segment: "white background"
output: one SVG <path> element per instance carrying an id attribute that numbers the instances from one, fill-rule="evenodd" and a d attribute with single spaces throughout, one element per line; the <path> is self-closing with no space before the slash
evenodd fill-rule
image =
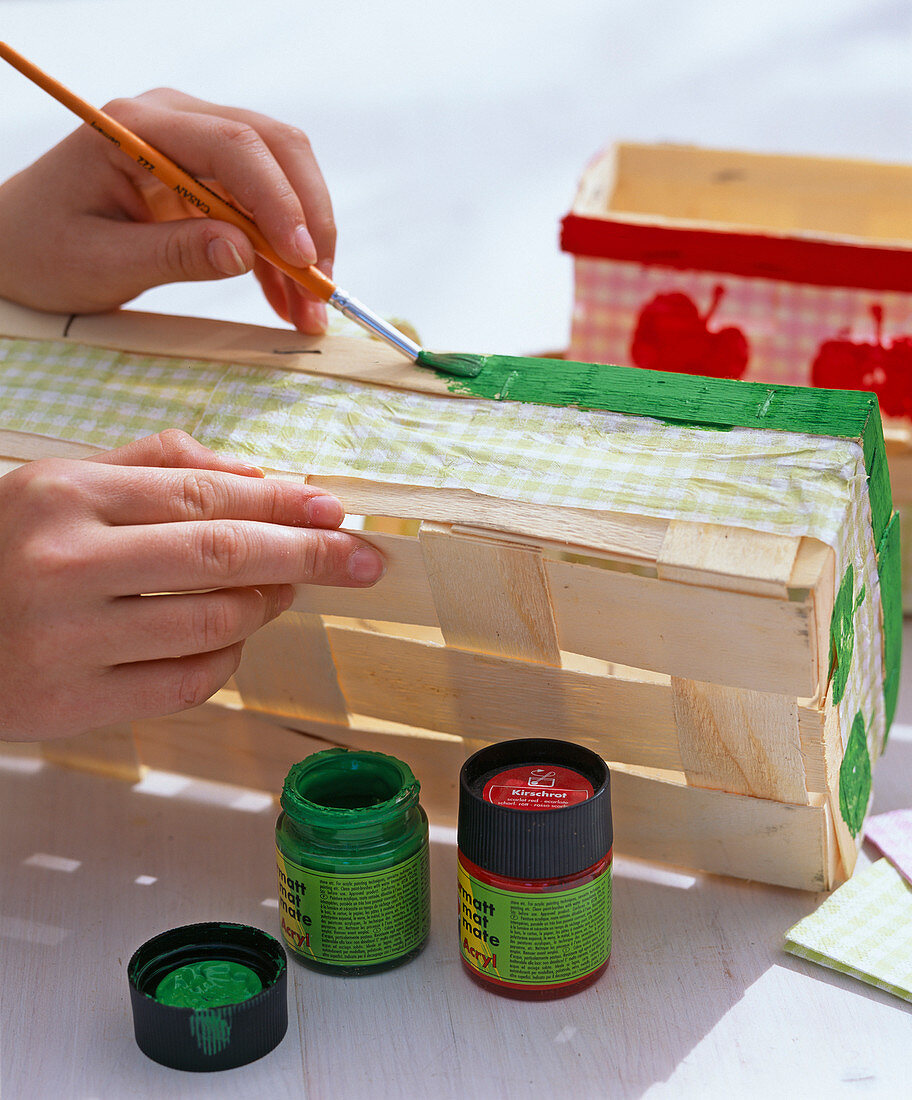
<path id="1" fill-rule="evenodd" d="M 767 0 L 751 5 L 724 0 L 463 0 L 341 0 L 334 5 L 301 0 L 190 2 L 186 0 L 0 0 L 0 37 L 98 107 L 110 99 L 166 84 L 213 101 L 253 108 L 298 125 L 310 135 L 333 197 L 339 229 L 336 275 L 339 284 L 381 313 L 409 319 L 429 347 L 515 354 L 567 346 L 572 298 L 572 262 L 558 248 L 559 220 L 569 210 L 580 174 L 591 157 L 614 140 L 689 142 L 709 146 L 907 161 L 912 160 L 912 6 L 908 0 Z M 0 178 L 22 167 L 75 127 L 73 116 L 5 64 L 0 69 Z M 172 287 L 144 295 L 139 308 L 267 324 L 275 323 L 251 276 L 228 283 Z"/>

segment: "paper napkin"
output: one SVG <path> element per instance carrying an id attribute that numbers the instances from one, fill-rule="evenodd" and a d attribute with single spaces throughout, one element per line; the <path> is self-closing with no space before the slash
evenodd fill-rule
<path id="1" fill-rule="evenodd" d="M 891 862 L 910 883 L 912 883 L 912 809 L 904 809 L 874 816 L 868 819 L 865 829 L 865 838 L 873 843 Z"/>
<path id="2" fill-rule="evenodd" d="M 785 948 L 788 952 L 851 976 L 912 1002 L 912 887 L 892 865 L 888 859 L 881 859 L 870 867 L 858 873 L 829 897 L 815 912 L 797 923 L 787 934 Z"/>

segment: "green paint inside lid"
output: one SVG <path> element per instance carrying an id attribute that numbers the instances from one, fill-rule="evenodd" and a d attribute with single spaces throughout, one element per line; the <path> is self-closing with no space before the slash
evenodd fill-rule
<path id="1" fill-rule="evenodd" d="M 197 1009 L 211 1008 L 242 1002 L 259 993 L 264 988 L 259 977 L 250 967 L 229 960 L 207 959 L 202 961 L 186 964 L 172 971 L 158 985 L 155 992 L 155 1000 L 162 1004 Z"/>

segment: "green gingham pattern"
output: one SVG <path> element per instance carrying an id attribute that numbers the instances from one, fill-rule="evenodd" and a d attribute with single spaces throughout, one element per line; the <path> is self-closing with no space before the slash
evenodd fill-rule
<path id="1" fill-rule="evenodd" d="M 912 888 L 887 859 L 882 859 L 857 874 L 836 891 L 813 913 L 796 924 L 787 934 L 785 948 L 788 952 L 858 979 L 908 1001 L 912 1001 Z"/>
<path id="2" fill-rule="evenodd" d="M 856 633 L 871 644 L 856 647 L 848 687 L 839 707 L 844 738 L 857 712 L 863 712 L 872 756 L 878 752 L 884 737 L 878 586 L 862 450 L 854 441 L 756 429 L 706 430 L 670 425 L 644 417 L 467 398 L 452 399 L 269 368 L 143 356 L 55 341 L 0 340 L 0 426 L 110 448 L 166 427 L 182 427 L 210 448 L 283 472 L 358 477 L 401 484 L 465 490 L 516 501 L 728 524 L 786 535 L 815 537 L 835 548 L 840 579 L 848 562 L 854 563 L 857 593 L 864 584 L 864 600 L 856 616 Z"/>

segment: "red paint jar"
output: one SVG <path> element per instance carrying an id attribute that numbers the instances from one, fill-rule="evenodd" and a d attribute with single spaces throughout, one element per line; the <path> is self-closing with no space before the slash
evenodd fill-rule
<path id="1" fill-rule="evenodd" d="M 461 769 L 458 832 L 459 933 L 463 965 L 475 983 L 504 996 L 536 1000 L 567 996 L 591 985 L 607 968 L 611 947 L 611 898 L 612 832 L 609 771 L 601 757 L 580 745 L 548 739 L 519 739 L 486 747 L 469 758 Z"/>

